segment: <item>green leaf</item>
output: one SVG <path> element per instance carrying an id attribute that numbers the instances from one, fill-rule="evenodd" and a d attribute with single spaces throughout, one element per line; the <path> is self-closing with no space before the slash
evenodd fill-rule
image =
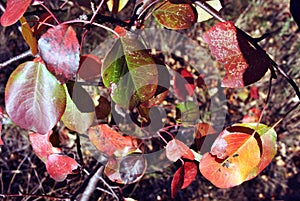
<path id="1" fill-rule="evenodd" d="M 67 95 L 66 94 L 67 102 L 66 109 L 62 117 L 62 120 L 66 127 L 74 131 L 76 131 L 80 133 L 84 133 L 92 124 L 94 119 L 95 113 L 96 112 L 82 112 L 77 108 L 76 104 L 75 104 L 67 91 L 68 91 L 66 85 L 64 85 L 65 90 Z M 89 98 L 91 97 L 86 97 Z"/>
<path id="2" fill-rule="evenodd" d="M 14 123 L 25 129 L 32 130 L 39 133 L 44 134 L 51 130 L 60 119 L 66 107 L 66 94 L 63 86 L 59 84 L 58 80 L 46 69 L 45 65 L 39 62 L 25 62 L 17 67 L 17 68 L 11 75 L 6 86 L 5 95 L 5 101 L 7 113 Z"/>
<path id="3" fill-rule="evenodd" d="M 123 37 L 116 42 L 109 53 L 107 55 L 103 63 L 102 76 L 105 87 L 110 87 L 112 91 L 111 95 L 114 102 L 126 108 L 130 107 L 134 107 L 137 103 L 146 101 L 154 96 L 157 87 L 158 79 L 158 73 L 156 65 L 154 61 L 148 52 L 143 45 L 139 41 L 134 38 L 127 37 Z"/>
<path id="4" fill-rule="evenodd" d="M 163 1 L 165 2 L 158 3 L 155 7 L 153 13 L 153 15 L 158 22 L 165 27 L 170 29 L 174 29 L 177 30 L 190 28 L 197 20 L 197 14 L 192 5 L 188 4 L 174 4 L 168 1 Z"/>

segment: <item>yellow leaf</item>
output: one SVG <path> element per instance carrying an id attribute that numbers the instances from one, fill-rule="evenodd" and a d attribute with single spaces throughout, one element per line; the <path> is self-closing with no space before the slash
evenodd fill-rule
<path id="1" fill-rule="evenodd" d="M 197 22 L 202 22 L 210 19 L 214 16 L 212 16 L 204 10 L 198 6 L 196 6 L 196 8 L 198 16 Z M 219 11 L 222 7 L 222 6 L 219 0 L 210 0 L 205 2 L 207 3 L 215 9 L 215 10 Z"/>

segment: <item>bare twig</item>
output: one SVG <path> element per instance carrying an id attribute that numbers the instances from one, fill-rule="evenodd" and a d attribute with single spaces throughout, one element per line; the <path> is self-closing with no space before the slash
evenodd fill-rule
<path id="1" fill-rule="evenodd" d="M 104 171 L 104 166 L 100 166 L 102 167 L 98 168 L 94 175 L 91 177 L 88 183 L 88 184 L 84 190 L 81 198 L 80 201 L 86 201 L 90 200 L 90 198 L 92 194 L 95 190 L 98 182 L 100 179 L 110 190 L 110 192 L 105 190 L 101 188 L 98 188 L 98 190 L 100 190 L 109 194 L 116 198 L 118 200 L 119 200 L 118 196 L 114 193 L 113 189 L 106 183 L 102 177 L 103 169 Z"/>
<path id="2" fill-rule="evenodd" d="M 27 50 L 27 51 L 10 59 L 2 63 L 0 63 L 0 70 L 4 67 L 5 67 L 12 63 L 27 57 L 29 56 L 33 56 L 31 50 Z"/>
<path id="3" fill-rule="evenodd" d="M 59 197 L 46 195 L 42 195 L 26 194 L 0 194 L 0 199 L 1 197 L 4 198 L 21 197 L 25 198 L 26 197 L 30 197 L 37 198 L 41 199 L 42 198 L 49 200 L 56 200 L 63 201 L 67 201 L 71 200 L 69 198 Z"/>

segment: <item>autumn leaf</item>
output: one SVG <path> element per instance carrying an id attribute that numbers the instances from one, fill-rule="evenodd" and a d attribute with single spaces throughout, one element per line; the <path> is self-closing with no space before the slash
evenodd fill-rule
<path id="1" fill-rule="evenodd" d="M 174 139 L 170 141 L 169 141 L 166 146 L 166 155 L 168 159 L 174 162 L 176 162 L 179 158 L 183 157 L 192 160 L 194 160 L 194 155 L 187 145 L 186 145 L 182 142 L 180 140 Z"/>
<path id="2" fill-rule="evenodd" d="M 9 26 L 17 22 L 23 15 L 26 11 L 27 9 L 30 5 L 32 1 L 33 0 L 8 0 L 7 3 L 7 5 L 4 13 L 1 17 L 0 21 L 2 26 Z"/>
<path id="3" fill-rule="evenodd" d="M 34 152 L 43 162 L 46 162 L 48 156 L 55 153 L 60 153 L 62 152 L 61 149 L 52 146 L 52 145 L 50 141 L 50 137 L 52 133 L 52 130 L 45 134 L 41 134 L 32 132 L 29 133 L 29 139 Z"/>
<path id="4" fill-rule="evenodd" d="M 195 162 L 191 162 L 187 161 L 189 162 L 184 162 L 184 165 L 177 170 L 174 175 L 172 180 L 171 187 L 171 195 L 174 199 L 179 189 L 183 189 L 189 186 L 194 180 L 197 175 L 198 171 L 198 168 Z"/>
<path id="5" fill-rule="evenodd" d="M 197 14 L 192 5 L 184 3 L 180 4 L 178 4 L 172 3 L 168 1 L 165 1 L 158 3 L 155 7 L 153 11 L 153 15 L 158 22 L 165 27 L 171 29 L 177 30 L 190 28 L 197 20 Z"/>
<path id="6" fill-rule="evenodd" d="M 108 0 L 107 3 L 108 8 L 110 12 L 117 13 L 121 11 L 126 5 L 129 1 L 130 0 Z"/>
<path id="7" fill-rule="evenodd" d="M 104 174 L 112 181 L 121 184 L 129 184 L 134 183 L 140 180 L 143 176 L 144 175 L 147 168 L 147 162 L 145 158 L 144 158 L 142 154 L 134 154 L 133 153 L 120 157 L 110 157 L 105 167 Z"/>
<path id="8" fill-rule="evenodd" d="M 67 25 L 58 25 L 54 27 L 49 29 L 48 29 L 46 33 L 42 35 L 38 42 L 38 46 L 40 54 L 46 65 L 49 71 L 62 83 L 64 83 L 75 76 L 78 70 L 79 66 L 79 44 L 76 35 L 76 33 L 72 27 Z"/>
<path id="9" fill-rule="evenodd" d="M 125 137 L 123 136 L 119 133 L 111 128 L 107 125 L 103 124 L 101 124 L 96 126 L 88 128 L 88 132 L 89 138 L 93 145 L 100 151 L 110 156 L 112 156 L 113 155 L 115 151 L 122 149 L 126 147 L 134 147 L 133 142 L 131 137 Z"/>
<path id="10" fill-rule="evenodd" d="M 60 85 L 56 78 L 48 71 L 43 63 L 37 62 L 25 62 L 17 67 L 10 76 L 6 86 L 5 95 L 5 99 L 6 111 L 12 121 L 22 128 L 44 134 L 50 131 L 60 119 L 64 112 L 66 105 L 66 94 L 62 85 Z"/>
<path id="11" fill-rule="evenodd" d="M 32 54 L 32 55 L 36 55 L 38 53 L 38 49 L 37 40 L 32 31 L 27 21 L 24 17 L 21 17 L 20 19 L 21 25 L 22 35 L 24 39 L 29 46 L 31 50 Z"/>
<path id="12" fill-rule="evenodd" d="M 238 127 L 230 127 L 222 131 L 212 146 L 210 153 L 204 154 L 200 162 L 200 171 L 205 178 L 206 178 L 216 186 L 220 188 L 227 188 L 235 186 L 240 184 L 246 180 L 251 173 L 257 166 L 261 159 L 261 152 L 259 144 L 259 139 L 255 138 L 257 134 L 254 134 L 253 130 L 245 127 L 240 126 Z"/>
<path id="13" fill-rule="evenodd" d="M 262 78 L 268 69 L 271 65 L 269 60 L 266 54 L 261 50 L 257 50 L 252 47 L 244 36 L 238 31 L 233 22 L 220 22 L 209 30 L 203 36 L 204 41 L 208 43 L 211 51 L 218 61 L 224 64 L 224 68 L 226 69 L 226 74 L 222 81 L 222 85 L 226 87 L 233 87 L 231 88 L 241 87 L 252 84 Z"/>
<path id="14" fill-rule="evenodd" d="M 183 184 L 184 176 L 184 171 L 183 167 L 180 167 L 175 173 L 172 180 L 171 187 L 171 197 L 174 198 L 175 198 L 177 193 L 181 188 Z"/>
<path id="15" fill-rule="evenodd" d="M 46 167 L 48 174 L 49 172 L 50 177 L 54 179 L 55 181 L 60 182 L 66 179 L 68 174 L 73 174 L 73 171 L 78 168 L 79 164 L 72 158 L 64 155 L 54 154 L 52 154 L 48 156 L 46 163 Z"/>
<path id="16" fill-rule="evenodd" d="M 198 139 L 199 139 L 208 135 L 215 134 L 216 134 L 216 132 L 210 124 L 206 123 L 198 123 L 195 127 L 195 138 Z"/>

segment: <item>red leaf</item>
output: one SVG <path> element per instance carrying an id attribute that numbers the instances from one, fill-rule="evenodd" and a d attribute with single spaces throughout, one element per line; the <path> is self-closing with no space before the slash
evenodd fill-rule
<path id="1" fill-rule="evenodd" d="M 48 69 L 61 83 L 65 83 L 68 80 L 75 76 L 78 70 L 79 66 L 79 54 L 80 54 L 78 41 L 76 37 L 76 33 L 71 26 L 63 25 L 59 25 L 52 28 L 48 29 L 46 33 L 42 35 L 38 42 L 38 46 L 40 51 L 40 55 L 45 62 Z"/>
<path id="2" fill-rule="evenodd" d="M 100 60 L 97 56 L 91 54 L 87 54 L 80 57 L 80 65 L 78 73 L 81 78 L 88 81 L 96 81 L 94 80 L 100 79 L 101 73 L 102 62 Z"/>
<path id="3" fill-rule="evenodd" d="M 50 137 L 52 133 L 52 130 L 46 134 L 42 134 L 30 132 L 29 135 L 29 139 L 31 143 L 33 149 L 36 155 L 44 162 L 46 162 L 47 157 L 52 154 L 57 153 L 61 153 L 61 149 L 53 147 L 50 141 Z"/>
<path id="4" fill-rule="evenodd" d="M 59 182 L 65 180 L 68 174 L 73 174 L 73 170 L 77 169 L 78 168 L 78 164 L 74 159 L 67 156 L 56 154 L 52 154 L 48 156 L 46 163 L 46 167 L 48 174 L 49 172 L 50 177 Z"/>
<path id="5" fill-rule="evenodd" d="M 14 123 L 23 128 L 44 134 L 51 130 L 60 119 L 65 110 L 66 102 L 66 94 L 62 85 L 60 85 L 56 78 L 50 73 L 42 63 L 36 62 L 25 62 L 17 67 L 17 68 L 10 76 L 5 91 L 5 104 L 7 113 Z"/>
<path id="6" fill-rule="evenodd" d="M 176 139 L 172 139 L 174 140 L 169 141 L 166 147 L 166 155 L 169 160 L 176 162 L 179 158 L 183 157 L 187 159 L 194 160 L 194 155 L 187 145 L 186 145 L 182 142 Z"/>
<path id="7" fill-rule="evenodd" d="M 254 49 L 240 32 L 236 28 L 232 22 L 220 22 L 204 34 L 203 38 L 209 45 L 212 53 L 216 58 L 219 62 L 223 63 L 226 70 L 226 75 L 222 81 L 222 85 L 226 87 L 242 87 L 253 83 L 257 81 L 263 77 L 267 70 L 269 66 L 271 66 L 267 55 L 263 51 Z"/>
<path id="8" fill-rule="evenodd" d="M 175 173 L 172 180 L 171 187 L 171 195 L 174 199 L 179 189 L 183 189 L 189 186 L 191 183 L 195 178 L 198 172 L 198 168 L 195 162 L 185 162 L 183 167 L 180 167 Z"/>
<path id="9" fill-rule="evenodd" d="M 4 13 L 1 17 L 0 21 L 2 26 L 9 26 L 17 22 L 23 15 L 26 11 L 30 4 L 31 4 L 32 0 L 8 0 L 7 3 L 6 9 Z"/>
<path id="10" fill-rule="evenodd" d="M 118 26 L 116 26 L 114 30 L 114 31 L 118 33 L 120 37 L 124 37 L 126 35 L 127 31 L 125 28 Z"/>
<path id="11" fill-rule="evenodd" d="M 195 88 L 193 75 L 184 68 L 181 68 L 177 70 L 177 73 L 175 73 L 174 82 L 174 91 L 178 98 L 184 101 L 186 100 L 187 96 L 191 96 L 194 94 L 194 90 Z"/>
<path id="12" fill-rule="evenodd" d="M 171 187 L 171 197 L 174 198 L 175 198 L 176 195 L 179 189 L 181 189 L 182 185 L 183 185 L 184 171 L 183 167 L 180 167 L 175 173 L 172 180 Z"/>
<path id="13" fill-rule="evenodd" d="M 258 99 L 259 97 L 258 88 L 256 86 L 252 86 L 250 89 L 250 97 L 254 99 Z"/>
<path id="14" fill-rule="evenodd" d="M 182 187 L 181 185 L 181 189 L 183 189 L 187 187 L 191 184 L 192 180 L 193 182 L 196 176 L 197 176 L 198 170 L 197 164 L 194 162 L 190 162 L 188 161 L 184 163 L 184 181 Z"/>
<path id="15" fill-rule="evenodd" d="M 108 125 L 101 124 L 96 126 L 95 126 L 88 129 L 89 138 L 90 140 L 99 151 L 103 152 L 108 155 L 111 156 L 113 155 L 115 151 L 122 149 L 126 147 L 134 147 L 133 142 L 131 137 L 125 137 L 123 136 L 119 133 L 108 126 Z"/>

